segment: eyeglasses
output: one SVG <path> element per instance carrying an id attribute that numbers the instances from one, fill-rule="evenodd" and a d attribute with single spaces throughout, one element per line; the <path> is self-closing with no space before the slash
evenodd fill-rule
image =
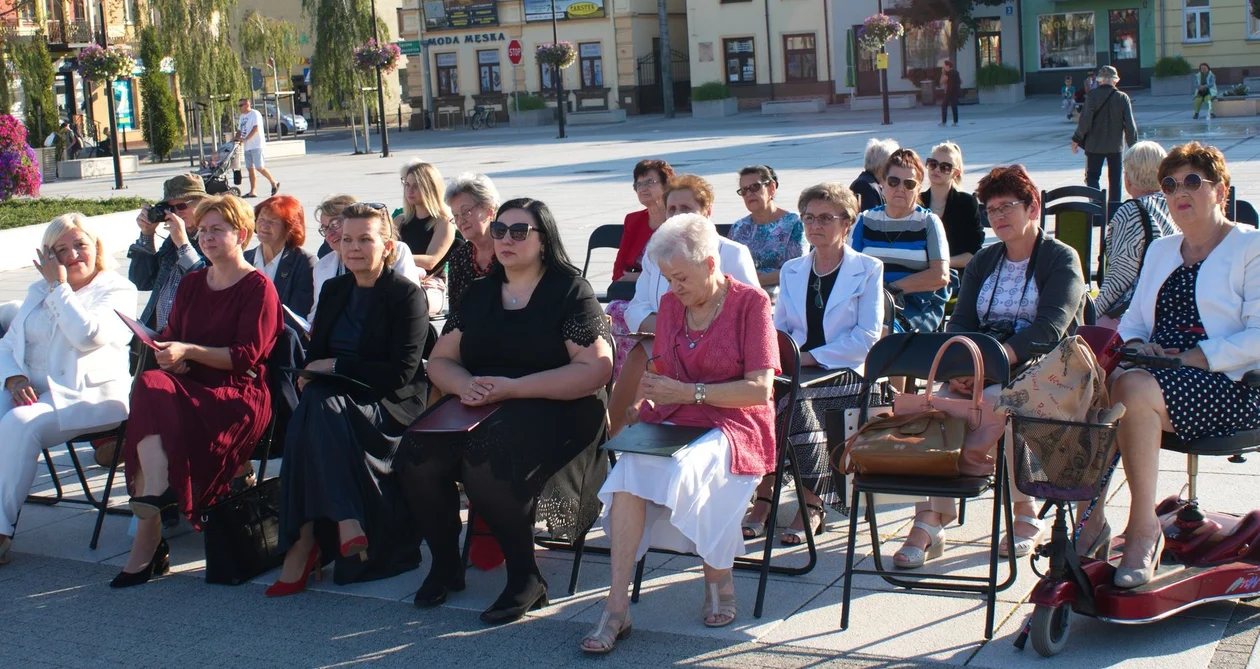
<path id="1" fill-rule="evenodd" d="M 186 210 L 191 206 L 187 203 L 183 203 L 167 202 L 166 204 L 168 208 L 181 212 Z"/>
<path id="2" fill-rule="evenodd" d="M 633 182 L 633 190 L 637 191 L 659 185 L 661 182 L 656 179 L 647 179 Z"/>
<path id="3" fill-rule="evenodd" d="M 1015 200 L 996 207 L 985 207 L 986 214 L 991 221 L 1004 218 L 1010 214 L 1016 206 L 1025 204 L 1024 200 Z"/>
<path id="4" fill-rule="evenodd" d="M 418 190 L 420 187 L 419 183 L 414 181 L 410 181 L 404 179 L 399 181 L 405 190 Z"/>
<path id="5" fill-rule="evenodd" d="M 805 214 L 800 217 L 804 225 L 820 224 L 818 225 L 828 226 L 841 220 L 847 220 L 846 217 L 829 214 L 816 215 L 812 214 Z"/>
<path id="6" fill-rule="evenodd" d="M 490 224 L 489 231 L 492 238 L 496 240 L 502 240 L 510 233 L 512 240 L 519 242 L 525 241 L 530 231 L 538 231 L 539 228 L 531 226 L 525 223 L 514 224 L 510 226 L 499 221 L 495 221 Z"/>
<path id="7" fill-rule="evenodd" d="M 318 230 L 321 236 L 326 236 L 331 232 L 341 229 L 344 219 L 339 216 L 331 219 L 326 223 L 320 226 Z"/>
<path id="8" fill-rule="evenodd" d="M 752 194 L 760 193 L 763 187 L 767 186 L 772 182 L 765 181 L 760 182 L 756 182 L 744 187 L 738 188 L 735 192 L 741 197 L 748 193 L 754 193 Z"/>
<path id="9" fill-rule="evenodd" d="M 1161 180 L 1161 190 L 1168 196 L 1173 196 L 1182 186 L 1189 193 L 1193 193 L 1198 191 L 1202 188 L 1204 184 L 1215 184 L 1215 182 L 1204 179 L 1197 174 L 1192 173 L 1187 175 L 1183 181 L 1178 181 L 1172 177 L 1166 177 Z"/>
<path id="10" fill-rule="evenodd" d="M 811 288 L 814 294 L 813 301 L 814 307 L 817 309 L 823 309 L 824 305 L 822 294 L 822 286 L 821 277 L 815 275 L 812 284 Z"/>
<path id="11" fill-rule="evenodd" d="M 939 161 L 930 158 L 925 161 L 926 168 L 930 170 L 938 170 L 945 173 L 952 173 L 955 167 L 952 163 Z"/>
<path id="12" fill-rule="evenodd" d="M 889 188 L 896 188 L 901 187 L 911 191 L 917 190 L 920 184 L 919 180 L 913 179 L 903 179 L 893 176 L 886 176 L 886 183 Z"/>
<path id="13" fill-rule="evenodd" d="M 479 206 L 471 206 L 463 209 L 459 212 L 454 215 L 454 218 L 458 220 L 466 219 L 480 208 Z"/>

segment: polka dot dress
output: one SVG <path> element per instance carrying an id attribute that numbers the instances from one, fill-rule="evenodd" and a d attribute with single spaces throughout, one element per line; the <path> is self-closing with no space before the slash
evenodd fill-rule
<path id="1" fill-rule="evenodd" d="M 1178 436 L 1183 440 L 1229 436 L 1239 431 L 1260 429 L 1260 389 L 1252 389 L 1230 379 L 1226 374 L 1189 367 L 1174 369 L 1151 369 L 1147 371 L 1157 379 L 1163 393 L 1171 422 Z M 1190 266 L 1181 266 L 1170 275 L 1159 291 L 1156 307 L 1154 332 L 1150 341 L 1166 348 L 1191 349 L 1207 338 L 1197 305 L 1195 288 L 1201 263 Z"/>

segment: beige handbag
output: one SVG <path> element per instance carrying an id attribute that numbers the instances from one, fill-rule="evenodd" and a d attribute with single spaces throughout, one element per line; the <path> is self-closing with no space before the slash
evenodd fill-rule
<path id="1" fill-rule="evenodd" d="M 1110 406 L 1104 371 L 1084 339 L 1076 335 L 1066 338 L 1051 352 L 1030 366 L 1002 391 L 996 405 L 996 410 L 1005 414 L 1069 422 L 1090 422 L 1090 410 Z"/>

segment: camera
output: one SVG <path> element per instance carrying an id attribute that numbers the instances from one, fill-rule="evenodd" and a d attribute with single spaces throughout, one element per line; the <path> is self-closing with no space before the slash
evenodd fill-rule
<path id="1" fill-rule="evenodd" d="M 175 210 L 170 204 L 163 202 L 158 202 L 150 207 L 147 212 L 148 220 L 154 224 L 159 224 L 165 222 L 167 215 Z"/>

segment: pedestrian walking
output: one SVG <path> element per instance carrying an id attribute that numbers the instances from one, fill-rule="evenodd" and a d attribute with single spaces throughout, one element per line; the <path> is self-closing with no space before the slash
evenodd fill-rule
<path id="1" fill-rule="evenodd" d="M 958 108 L 961 91 L 961 78 L 951 60 L 944 60 L 941 82 L 945 92 L 941 107 L 941 119 L 940 126 L 946 126 L 947 111 L 952 108 L 953 120 L 953 125 L 958 127 Z"/>
<path id="2" fill-rule="evenodd" d="M 236 142 L 242 145 L 249 179 L 250 189 L 243 197 L 248 198 L 256 197 L 256 185 L 257 173 L 261 173 L 271 185 L 271 196 L 275 196 L 279 190 L 280 184 L 265 167 L 264 154 L 266 139 L 262 115 L 258 110 L 252 108 L 250 100 L 243 98 L 238 101 L 240 113 Z"/>
<path id="3" fill-rule="evenodd" d="M 1085 184 L 1092 188 L 1099 188 L 1103 162 L 1108 166 L 1108 192 L 1110 197 L 1120 197 L 1122 178 L 1122 151 L 1137 142 L 1137 129 L 1133 114 L 1131 100 L 1126 94 L 1118 90 L 1119 74 L 1113 66 L 1102 66 L 1097 73 L 1097 87 L 1089 92 L 1075 132 L 1072 138 L 1071 149 L 1074 154 L 1084 147 L 1086 158 Z"/>

